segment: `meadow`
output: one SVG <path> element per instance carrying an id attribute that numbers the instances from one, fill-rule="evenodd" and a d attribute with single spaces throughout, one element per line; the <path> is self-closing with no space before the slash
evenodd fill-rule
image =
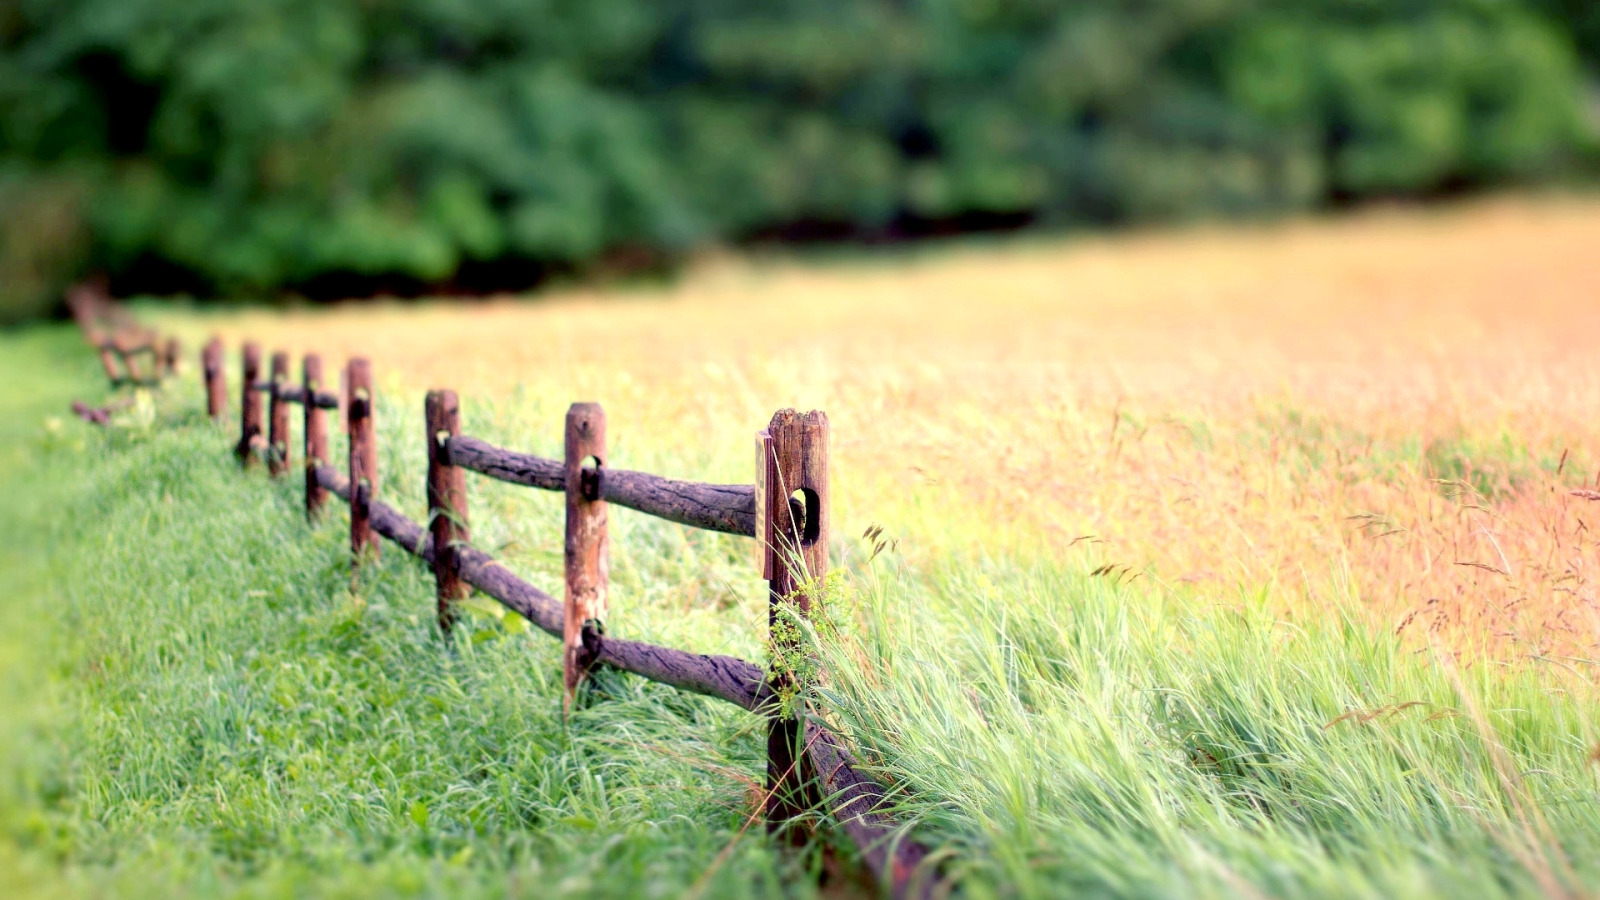
<path id="1" fill-rule="evenodd" d="M 385 498 L 421 518 L 423 391 L 460 391 L 465 432 L 555 457 L 568 402 L 605 404 L 614 465 L 705 481 L 749 482 L 751 436 L 779 407 L 824 408 L 832 417 L 835 559 L 849 574 L 815 647 L 825 666 L 816 708 L 854 740 L 967 897 L 1211 897 L 1588 896 L 1600 882 L 1600 714 L 1593 502 L 1571 492 L 1600 487 L 1600 327 L 1600 205 L 1584 199 L 1516 198 L 1433 211 L 1376 210 L 1341 218 L 810 258 L 707 256 L 672 283 L 556 288 L 530 301 L 400 302 L 283 310 L 143 308 L 141 315 L 196 347 L 207 336 L 374 361 Z M 297 516 L 295 486 L 237 473 L 225 433 L 202 420 L 194 374 L 102 434 L 64 416 L 68 398 L 103 395 L 90 353 L 59 326 L 3 337 L 7 578 L 4 825 L 0 867 L 16 893 L 633 896 L 807 895 L 816 858 L 779 854 L 749 822 L 762 748 L 754 717 L 618 676 L 572 722 L 561 722 L 556 649 L 485 605 L 448 649 L 431 632 L 427 573 L 395 551 L 352 583 L 336 521 L 311 529 Z M 744 545 L 620 512 L 613 514 L 613 631 L 686 648 L 761 658 L 766 608 Z M 561 499 L 471 480 L 474 541 L 548 591 L 559 586 Z M 833 875 L 824 892 L 870 895 L 856 877 Z"/>

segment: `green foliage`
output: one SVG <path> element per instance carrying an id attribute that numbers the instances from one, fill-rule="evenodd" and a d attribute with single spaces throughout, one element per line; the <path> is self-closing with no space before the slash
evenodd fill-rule
<path id="1" fill-rule="evenodd" d="M 767 646 L 768 677 L 779 703 L 779 714 L 785 717 L 798 717 L 814 692 L 820 671 L 816 650 L 820 641 L 836 641 L 845 620 L 844 612 L 853 602 L 853 595 L 842 569 L 834 569 L 820 577 L 810 577 L 797 586 L 770 624 Z M 802 617 L 794 601 L 802 596 L 808 599 L 807 616 Z"/>
<path id="2" fill-rule="evenodd" d="M 1570 32 L 1592 76 L 1600 75 L 1600 6 L 1588 0 L 1536 0 L 1534 6 Z"/>
<path id="3" fill-rule="evenodd" d="M 28 166 L 0 163 L 0 327 L 42 316 L 60 303 L 61 280 L 86 265 L 89 237 L 83 211 L 91 181 L 68 169 L 46 172 Z"/>
<path id="4" fill-rule="evenodd" d="M 0 211 L 6 230 L 4 316 L 25 318 L 69 275 L 92 265 L 117 273 L 164 272 L 201 291 L 266 294 L 337 272 L 440 283 L 474 260 L 574 267 L 627 247 L 671 255 L 695 244 L 804 223 L 862 232 L 994 214 L 1068 224 L 1292 208 L 1342 197 L 1421 192 L 1547 175 L 1589 148 L 1572 37 L 1522 3 L 1464 0 L 1272 2 L 1268 0 L 1102 0 L 1065 4 L 1010 0 L 769 0 L 757 4 L 702 0 L 511 3 L 500 0 L 327 0 L 9 0 L 0 7 Z M 1593 30 L 1586 13 L 1565 20 Z"/>

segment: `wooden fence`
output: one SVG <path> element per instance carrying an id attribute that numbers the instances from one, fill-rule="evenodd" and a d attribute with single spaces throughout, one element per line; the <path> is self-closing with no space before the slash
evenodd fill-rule
<path id="1" fill-rule="evenodd" d="M 435 574 L 437 626 L 448 636 L 457 616 L 457 605 L 474 587 L 563 642 L 564 706 L 568 710 L 584 677 L 595 665 L 609 665 L 683 690 L 720 699 L 767 717 L 766 816 L 769 831 L 792 842 L 804 837 L 795 821 L 812 809 L 827 809 L 877 878 L 896 898 L 933 896 L 938 882 L 930 852 L 881 811 L 888 800 L 882 787 L 860 771 L 845 743 L 819 720 L 779 700 L 801 688 L 791 676 L 736 657 L 697 654 L 617 637 L 608 631 L 608 508 L 613 504 L 686 526 L 753 538 L 756 564 L 768 586 L 769 624 L 809 612 L 812 596 L 829 567 L 829 426 L 825 413 L 781 410 L 757 436 L 754 483 L 723 485 L 683 481 L 607 466 L 606 417 L 598 403 L 574 403 L 566 416 L 564 458 L 555 460 L 509 450 L 459 432 L 459 400 L 452 390 L 432 390 L 425 398 L 422 421 L 427 453 L 427 524 L 413 521 L 380 499 L 372 368 L 366 359 L 351 358 L 343 369 L 339 391 L 326 391 L 320 356 L 302 358 L 299 384 L 291 382 L 289 354 L 273 353 L 267 378 L 262 378 L 260 346 L 249 341 L 241 349 L 239 437 L 234 452 L 246 469 L 264 461 L 272 478 L 287 476 L 296 464 L 289 438 L 291 406 L 301 407 L 305 513 L 315 520 L 331 494 L 348 504 L 353 566 L 378 556 L 380 536 L 427 563 Z M 561 602 L 523 580 L 471 543 L 464 479 L 466 472 L 566 495 L 565 595 Z M 223 344 L 215 338 L 203 348 L 201 369 L 208 415 L 220 424 L 229 418 Z M 100 354 L 113 385 L 144 382 L 128 357 L 87 314 L 78 321 Z M 343 472 L 329 459 L 327 416 L 332 411 L 342 421 L 348 438 L 348 457 Z M 793 643 L 771 637 L 774 657 L 800 651 Z M 171 354 L 155 377 L 174 368 L 178 346 L 170 342 Z M 107 362 L 107 343 L 124 364 L 125 374 Z M 110 317 L 113 307 L 88 311 Z"/>
<path id="2" fill-rule="evenodd" d="M 157 334 L 140 326 L 124 308 L 110 300 L 101 287 L 85 284 L 73 288 L 68 294 L 67 305 L 82 334 L 96 350 L 105 373 L 113 387 L 125 385 L 154 385 L 176 370 L 181 348 L 176 338 L 161 339 Z"/>

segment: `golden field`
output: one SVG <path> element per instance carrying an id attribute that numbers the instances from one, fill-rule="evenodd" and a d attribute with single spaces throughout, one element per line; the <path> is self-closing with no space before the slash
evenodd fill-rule
<path id="1" fill-rule="evenodd" d="M 1600 201 L 1515 198 L 1432 211 L 1376 210 L 1340 219 L 1073 239 L 1038 239 L 833 260 L 708 256 L 668 286 L 554 289 L 532 298 L 460 303 L 385 303 L 160 317 L 194 346 L 210 332 L 276 349 L 371 357 L 384 390 L 458 389 L 468 417 L 536 410 L 524 448 L 555 452 L 566 402 L 597 399 L 608 409 L 614 464 L 704 480 L 748 480 L 751 436 L 781 406 L 826 409 L 832 421 L 836 535 L 853 536 L 881 522 L 910 559 L 969 550 L 1067 558 L 1108 576 L 1223 605 L 1254 593 L 1271 596 L 1287 616 L 1352 607 L 1419 640 L 1432 629 L 1460 647 L 1504 657 L 1594 658 L 1600 630 L 1595 591 L 1600 505 L 1569 493 L 1600 479 Z"/>

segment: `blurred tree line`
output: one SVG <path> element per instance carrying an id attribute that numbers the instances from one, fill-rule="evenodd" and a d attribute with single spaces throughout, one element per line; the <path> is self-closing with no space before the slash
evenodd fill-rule
<path id="1" fill-rule="evenodd" d="M 1429 196 L 1487 184 L 1567 176 L 1595 159 L 1585 67 L 1600 62 L 1600 14 L 1593 0 L 430 0 L 0 0 L 0 319 L 19 320 L 50 308 L 67 279 L 104 270 L 125 290 L 177 290 L 216 295 L 337 294 L 345 290 L 498 287 L 549 270 L 580 269 L 621 253 L 666 260 L 702 242 L 760 237 L 877 237 L 1026 224 L 1099 224 L 1289 209 L 1385 196 Z"/>

